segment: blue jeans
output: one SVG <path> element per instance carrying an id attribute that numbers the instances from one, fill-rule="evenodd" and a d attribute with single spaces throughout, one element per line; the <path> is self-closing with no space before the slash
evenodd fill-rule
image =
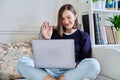
<path id="1" fill-rule="evenodd" d="M 94 80 L 96 78 L 100 71 L 100 66 L 97 60 L 92 58 L 87 58 L 83 60 L 78 64 L 76 68 L 72 69 L 39 69 L 34 67 L 34 63 L 32 58 L 26 57 L 21 58 L 18 62 L 17 61 L 16 68 L 19 74 L 29 80 L 43 80 L 45 76 L 50 75 L 56 78 L 57 77 L 62 76 L 60 75 L 64 75 L 65 79 L 66 80 L 83 80 L 84 78 L 87 79 Z"/>

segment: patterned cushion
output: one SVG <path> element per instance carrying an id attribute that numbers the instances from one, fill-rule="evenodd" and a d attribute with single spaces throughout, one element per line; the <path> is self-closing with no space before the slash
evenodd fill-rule
<path id="1" fill-rule="evenodd" d="M 22 57 L 24 56 L 28 56 L 32 57 L 32 53 L 31 44 L 30 42 L 23 42 L 21 43 L 5 43 L 7 44 L 3 43 L 0 43 L 0 80 L 2 79 L 3 80 L 7 80 L 20 77 L 20 76 L 17 72 L 15 68 L 17 60 Z"/>

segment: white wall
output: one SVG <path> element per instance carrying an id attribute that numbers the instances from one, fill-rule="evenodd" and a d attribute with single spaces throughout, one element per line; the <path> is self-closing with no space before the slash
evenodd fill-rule
<path id="1" fill-rule="evenodd" d="M 43 21 L 48 20 L 51 24 L 56 25 L 57 18 L 57 14 L 59 7 L 65 3 L 72 3 L 75 7 L 75 1 L 71 1 L 67 0 L 69 1 L 61 0 L 0 0 L 0 27 L 2 26 L 6 27 L 7 26 L 11 27 L 18 26 L 22 27 L 23 25 L 23 27 L 28 26 L 39 26 L 41 25 Z M 37 31 L 37 28 L 36 29 Z"/>
<path id="2" fill-rule="evenodd" d="M 25 26 L 40 26 L 41 23 L 45 20 L 51 21 L 50 22 L 51 24 L 55 24 L 56 22 L 55 23 L 56 19 L 56 15 L 57 7 L 59 6 L 57 2 L 58 1 L 52 0 L 41 0 L 43 1 L 39 0 L 1 0 L 0 3 L 0 26 L 14 27 L 15 25 L 15 27 L 18 26 L 24 27 Z"/>
<path id="3" fill-rule="evenodd" d="M 61 6 L 62 5 L 66 3 L 71 3 L 77 10 L 79 13 L 78 5 L 79 1 L 77 0 L 71 1 L 73 0 L 0 0 L 0 41 L 6 42 L 17 40 L 17 41 L 21 39 L 15 39 L 16 37 L 14 35 L 10 35 L 13 33 L 17 34 L 18 31 L 19 33 L 21 34 L 21 32 L 19 32 L 20 31 L 24 31 L 26 34 L 26 31 L 39 31 L 41 23 L 46 20 L 50 22 L 51 25 L 56 25 L 57 23 L 57 14 L 58 10 Z M 22 35 L 19 35 L 17 36 L 21 36 L 24 34 L 22 33 Z M 12 37 L 14 36 L 14 38 Z"/>

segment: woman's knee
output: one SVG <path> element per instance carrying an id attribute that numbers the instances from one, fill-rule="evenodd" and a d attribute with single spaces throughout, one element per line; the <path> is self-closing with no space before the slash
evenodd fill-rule
<path id="1" fill-rule="evenodd" d="M 34 64 L 32 58 L 28 57 L 23 57 L 19 59 L 16 64 L 16 68 L 22 67 L 25 66 L 32 66 L 33 68 Z"/>
<path id="2" fill-rule="evenodd" d="M 100 65 L 98 61 L 96 59 L 92 58 L 86 58 L 88 59 L 84 59 L 83 62 L 87 62 L 86 63 L 89 69 L 91 69 L 98 72 L 99 74 L 100 70 Z"/>

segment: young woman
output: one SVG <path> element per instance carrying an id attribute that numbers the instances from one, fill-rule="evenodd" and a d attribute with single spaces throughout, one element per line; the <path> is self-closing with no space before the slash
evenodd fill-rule
<path id="1" fill-rule="evenodd" d="M 43 22 L 41 29 L 43 36 L 46 39 L 74 39 L 75 49 L 75 54 L 76 68 L 72 69 L 57 69 L 59 68 L 51 69 L 40 69 L 34 68 L 34 63 L 32 59 L 30 58 L 25 57 L 20 59 L 17 63 L 17 64 L 16 68 L 20 75 L 24 76 L 26 79 L 31 80 L 82 80 L 86 79 L 90 80 L 94 80 L 97 76 L 100 71 L 100 66 L 97 60 L 91 58 L 91 46 L 90 39 L 89 35 L 85 32 L 82 31 L 78 29 L 78 25 L 77 14 L 74 8 L 71 4 L 64 4 L 60 9 L 58 13 L 58 20 L 57 29 L 53 30 L 51 26 L 48 21 Z"/>

